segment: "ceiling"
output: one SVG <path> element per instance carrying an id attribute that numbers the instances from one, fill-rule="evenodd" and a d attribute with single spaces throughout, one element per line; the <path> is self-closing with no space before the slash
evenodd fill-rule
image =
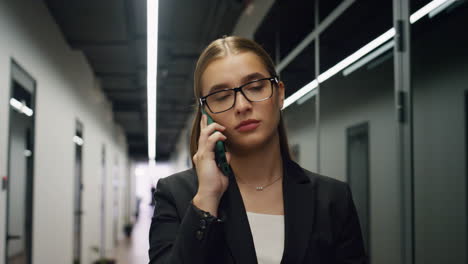
<path id="1" fill-rule="evenodd" d="M 127 138 L 129 154 L 132 159 L 147 159 L 147 113 L 146 88 L 146 0 L 83 0 L 77 1 L 45 0 L 46 5 L 62 32 L 71 48 L 83 51 L 96 76 L 101 80 L 103 91 L 112 103 L 115 121 L 123 127 Z M 159 0 L 158 84 L 157 91 L 157 140 L 156 159 L 160 161 L 167 160 L 174 148 L 181 131 L 191 115 L 194 103 L 192 84 L 193 72 L 196 61 L 203 48 L 214 39 L 231 33 L 247 1 L 237 0 L 205 0 L 201 1 Z"/>
<path id="2" fill-rule="evenodd" d="M 147 159 L 146 59 L 146 0 L 82 0 L 78 1 L 44 0 L 72 49 L 83 51 L 96 75 L 102 82 L 102 88 L 112 103 L 115 120 L 124 128 L 129 146 L 129 155 L 134 159 Z M 231 34 L 245 7 L 252 3 L 255 5 L 256 0 L 199 0 L 195 1 L 169 0 L 159 0 L 159 27 L 157 109 L 157 139 L 156 159 L 160 162 L 169 158 L 183 129 L 191 115 L 195 104 L 192 88 L 193 72 L 196 61 L 203 48 L 211 41 L 223 35 Z M 359 0 L 355 2 L 321 34 L 318 48 L 320 56 L 318 60 L 319 72 L 325 71 L 393 26 L 392 1 Z M 269 0 L 272 4 L 268 11 L 256 29 L 253 38 L 265 48 L 277 62 L 291 52 L 314 28 L 316 6 L 314 1 Z M 287 85 L 287 96 L 293 93 L 315 78 L 315 46 L 317 42 L 313 41 L 281 71 L 281 78 Z M 335 8 L 344 3 L 343 0 L 318 0 L 318 21 L 323 21 Z M 413 0 L 411 10 L 419 8 L 430 0 Z M 250 13 L 248 8 L 244 14 Z"/>

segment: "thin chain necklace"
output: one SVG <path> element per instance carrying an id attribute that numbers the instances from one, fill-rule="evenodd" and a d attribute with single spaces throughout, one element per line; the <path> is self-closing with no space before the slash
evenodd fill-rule
<path id="1" fill-rule="evenodd" d="M 265 185 L 261 186 L 257 186 L 253 184 L 245 183 L 239 180 L 240 179 L 236 177 L 236 178 L 240 183 L 248 185 L 252 185 L 255 186 L 257 192 L 258 191 L 263 191 L 263 190 L 279 180 L 280 179 L 282 178 L 281 174 L 280 176 L 276 178 L 276 179 L 269 183 Z"/>

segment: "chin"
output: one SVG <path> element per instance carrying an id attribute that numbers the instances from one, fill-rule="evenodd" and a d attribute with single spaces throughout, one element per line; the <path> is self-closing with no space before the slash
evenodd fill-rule
<path id="1" fill-rule="evenodd" d="M 245 152 L 247 152 L 260 148 L 268 143 L 273 138 L 274 134 L 270 136 L 264 133 L 254 133 L 250 134 L 246 134 L 238 135 L 237 136 L 235 141 L 228 142 L 228 148 L 238 151 Z"/>

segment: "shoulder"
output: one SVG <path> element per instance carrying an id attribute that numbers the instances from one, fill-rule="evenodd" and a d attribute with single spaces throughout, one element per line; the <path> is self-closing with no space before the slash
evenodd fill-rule
<path id="1" fill-rule="evenodd" d="M 174 198 L 191 199 L 195 193 L 198 187 L 198 180 L 195 171 L 192 169 L 188 169 L 183 171 L 182 171 L 163 178 L 159 179 L 157 185 L 157 191 L 159 192 L 170 193 Z"/>
<path id="2" fill-rule="evenodd" d="M 193 169 L 189 169 L 182 171 L 178 172 L 166 177 L 158 179 L 158 184 L 168 185 L 169 186 L 192 185 L 197 184 L 197 178 L 194 170 Z"/>

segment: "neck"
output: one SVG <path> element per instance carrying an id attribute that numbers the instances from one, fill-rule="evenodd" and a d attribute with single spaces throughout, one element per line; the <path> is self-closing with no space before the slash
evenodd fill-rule
<path id="1" fill-rule="evenodd" d="M 276 134 L 270 142 L 261 147 L 257 147 L 253 150 L 245 151 L 239 151 L 231 150 L 231 164 L 236 177 L 243 183 L 258 185 L 260 186 L 268 183 L 282 176 L 283 171 L 283 167 L 278 134 Z"/>

